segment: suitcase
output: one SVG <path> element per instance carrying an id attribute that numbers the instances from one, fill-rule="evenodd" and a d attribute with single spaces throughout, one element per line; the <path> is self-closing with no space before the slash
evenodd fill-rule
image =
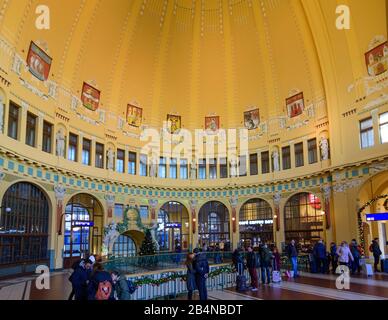
<path id="1" fill-rule="evenodd" d="M 363 265 L 363 270 L 367 276 L 373 276 L 373 269 L 371 264 L 370 264 L 367 263 Z"/>
<path id="2" fill-rule="evenodd" d="M 281 276 L 281 275 L 280 271 L 273 271 L 272 274 L 272 282 L 277 283 L 277 282 L 281 282 L 282 281 Z"/>
<path id="3" fill-rule="evenodd" d="M 388 273 L 388 259 L 382 259 L 381 262 L 381 272 L 383 272 Z"/>

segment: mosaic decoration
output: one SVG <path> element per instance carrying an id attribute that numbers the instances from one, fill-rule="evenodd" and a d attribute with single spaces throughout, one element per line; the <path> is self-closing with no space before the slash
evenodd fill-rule
<path id="1" fill-rule="evenodd" d="M 173 134 L 181 129 L 181 116 L 174 115 L 168 114 L 167 117 L 167 122 L 169 122 L 169 126 L 168 128 L 170 133 Z"/>
<path id="2" fill-rule="evenodd" d="M 218 131 L 220 127 L 220 117 L 218 116 L 206 116 L 205 119 L 205 130 L 210 131 L 208 132 L 214 133 Z"/>
<path id="3" fill-rule="evenodd" d="M 258 126 L 260 122 L 259 111 L 259 109 L 255 109 L 248 111 L 244 112 L 244 126 L 249 130 L 256 129 Z"/>
<path id="4" fill-rule="evenodd" d="M 297 94 L 286 99 L 286 104 L 288 116 L 290 118 L 292 118 L 302 114 L 304 109 L 304 103 L 303 92 L 301 92 Z"/>
<path id="5" fill-rule="evenodd" d="M 132 105 L 128 104 L 127 107 L 127 117 L 126 115 L 127 123 L 130 125 L 136 127 L 140 127 L 142 122 L 142 113 L 143 109 L 139 107 Z"/>
<path id="6" fill-rule="evenodd" d="M 52 58 L 50 57 L 40 48 L 32 41 L 31 41 L 27 57 L 27 64 L 30 72 L 37 78 L 42 81 L 46 81 L 48 78 L 52 60 Z"/>
<path id="7" fill-rule="evenodd" d="M 83 85 L 82 89 L 81 100 L 83 104 L 86 108 L 90 110 L 95 111 L 98 109 L 100 100 L 100 91 L 89 84 L 88 84 L 84 82 Z"/>
<path id="8" fill-rule="evenodd" d="M 386 41 L 377 46 L 365 53 L 365 60 L 367 68 L 368 74 L 371 76 L 376 76 L 383 73 L 388 70 L 388 42 Z"/>

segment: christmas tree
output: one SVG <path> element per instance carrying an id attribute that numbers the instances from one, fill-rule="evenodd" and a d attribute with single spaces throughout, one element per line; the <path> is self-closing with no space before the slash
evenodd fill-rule
<path id="1" fill-rule="evenodd" d="M 140 248 L 139 256 L 140 255 L 155 255 L 156 251 L 156 247 L 150 231 L 148 228 L 145 233 L 145 239 L 144 239 Z"/>

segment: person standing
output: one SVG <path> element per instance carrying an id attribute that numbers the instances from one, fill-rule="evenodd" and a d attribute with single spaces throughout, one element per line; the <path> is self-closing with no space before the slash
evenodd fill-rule
<path id="1" fill-rule="evenodd" d="M 280 253 L 279 252 L 276 246 L 274 246 L 273 251 L 273 259 L 274 257 L 273 270 L 276 271 L 280 271 L 281 261 Z"/>
<path id="2" fill-rule="evenodd" d="M 232 255 L 232 261 L 234 265 L 236 270 L 240 276 L 243 275 L 244 271 L 244 260 L 242 254 L 242 248 L 239 248 L 235 249 Z"/>
<path id="3" fill-rule="evenodd" d="M 270 270 L 269 268 L 271 264 L 272 254 L 269 249 L 266 243 L 263 243 L 259 250 L 260 255 L 261 275 L 261 280 L 264 285 L 265 283 L 269 284 L 270 282 Z"/>
<path id="4" fill-rule="evenodd" d="M 200 300 L 203 301 L 207 300 L 207 293 L 206 280 L 208 276 L 210 270 L 207 258 L 205 252 L 200 252 L 198 248 L 197 248 L 195 249 L 194 250 L 195 256 L 193 262 L 193 268 L 195 272 L 195 277 L 196 287 L 198 288 L 199 292 Z"/>
<path id="5" fill-rule="evenodd" d="M 350 250 L 354 259 L 353 263 L 352 264 L 351 273 L 354 274 L 357 270 L 357 272 L 359 275 L 361 271 L 360 260 L 361 256 L 361 252 L 357 243 L 356 239 L 352 239 L 350 247 Z"/>
<path id="6" fill-rule="evenodd" d="M 288 246 L 287 251 L 289 257 L 291 261 L 292 269 L 294 274 L 294 278 L 299 277 L 298 272 L 298 263 L 297 259 L 298 255 L 298 250 L 296 245 L 295 240 L 292 239 Z"/>
<path id="7" fill-rule="evenodd" d="M 332 268 L 332 273 L 335 274 L 338 265 L 338 261 L 337 246 L 335 242 L 331 242 L 330 247 L 330 256 Z"/>
<path id="8" fill-rule="evenodd" d="M 103 266 L 99 263 L 95 263 L 93 267 L 94 270 L 89 282 L 87 291 L 88 293 L 88 300 L 115 300 L 114 296 L 113 283 L 112 278 L 110 273 L 104 270 Z"/>
<path id="9" fill-rule="evenodd" d="M 374 272 L 379 272 L 378 267 L 379 262 L 380 260 L 380 256 L 382 253 L 381 249 L 380 249 L 378 241 L 380 239 L 376 238 L 373 241 L 372 239 L 372 243 L 370 247 L 370 251 L 372 252 L 374 259 Z"/>
<path id="10" fill-rule="evenodd" d="M 196 283 L 194 266 L 193 265 L 194 257 L 194 253 L 189 252 L 191 253 L 188 253 L 186 259 L 185 264 L 187 268 L 186 278 L 186 282 L 188 293 L 188 300 L 193 300 L 193 293 L 196 288 Z"/>
<path id="11" fill-rule="evenodd" d="M 71 281 L 75 300 L 87 300 L 88 294 L 88 285 L 91 275 L 92 266 L 93 264 L 91 260 L 87 259 L 80 262 L 78 266 L 76 266 L 74 271 L 69 279 Z"/>
<path id="12" fill-rule="evenodd" d="M 112 280 L 113 284 L 114 294 L 118 301 L 119 300 L 130 300 L 130 292 L 129 288 L 128 283 L 124 275 L 122 275 L 117 271 L 113 271 L 111 275 Z"/>
<path id="13" fill-rule="evenodd" d="M 314 246 L 313 253 L 315 260 L 317 264 L 317 271 L 319 274 L 319 272 L 324 274 L 326 271 L 326 249 L 322 239 L 320 239 Z"/>
<path id="14" fill-rule="evenodd" d="M 354 261 L 353 255 L 352 254 L 346 241 L 342 241 L 341 246 L 337 249 L 337 253 L 338 257 L 339 265 L 343 265 L 349 267 L 350 261 Z"/>
<path id="15" fill-rule="evenodd" d="M 247 266 L 251 280 L 251 283 L 252 291 L 257 291 L 258 289 L 258 275 L 257 277 L 258 260 L 256 254 L 253 250 L 251 246 L 250 246 L 246 249 L 248 250 L 247 259 Z"/>

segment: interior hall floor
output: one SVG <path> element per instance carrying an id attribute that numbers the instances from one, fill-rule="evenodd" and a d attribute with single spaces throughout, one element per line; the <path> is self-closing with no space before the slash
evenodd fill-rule
<path id="1" fill-rule="evenodd" d="M 306 273 L 301 272 L 301 277 L 294 279 L 283 279 L 281 283 L 261 284 L 259 286 L 258 291 L 253 291 L 237 292 L 235 288 L 231 288 L 223 290 L 212 290 L 207 293 L 210 300 L 333 300 L 388 300 L 388 274 L 378 273 L 369 278 L 363 275 L 351 276 L 349 290 L 344 289 L 340 290 L 336 288 L 337 275 L 326 275 Z M 71 270 L 64 270 L 66 271 L 53 272 L 50 277 L 50 289 L 37 289 L 35 284 L 36 276 L 26 276 L 12 279 L 0 280 L 0 300 L 67 300 L 71 290 L 71 285 L 68 279 Z M 176 298 L 182 300 L 186 299 L 186 295 L 181 295 Z M 193 299 L 198 300 L 198 295 L 196 292 Z"/>

